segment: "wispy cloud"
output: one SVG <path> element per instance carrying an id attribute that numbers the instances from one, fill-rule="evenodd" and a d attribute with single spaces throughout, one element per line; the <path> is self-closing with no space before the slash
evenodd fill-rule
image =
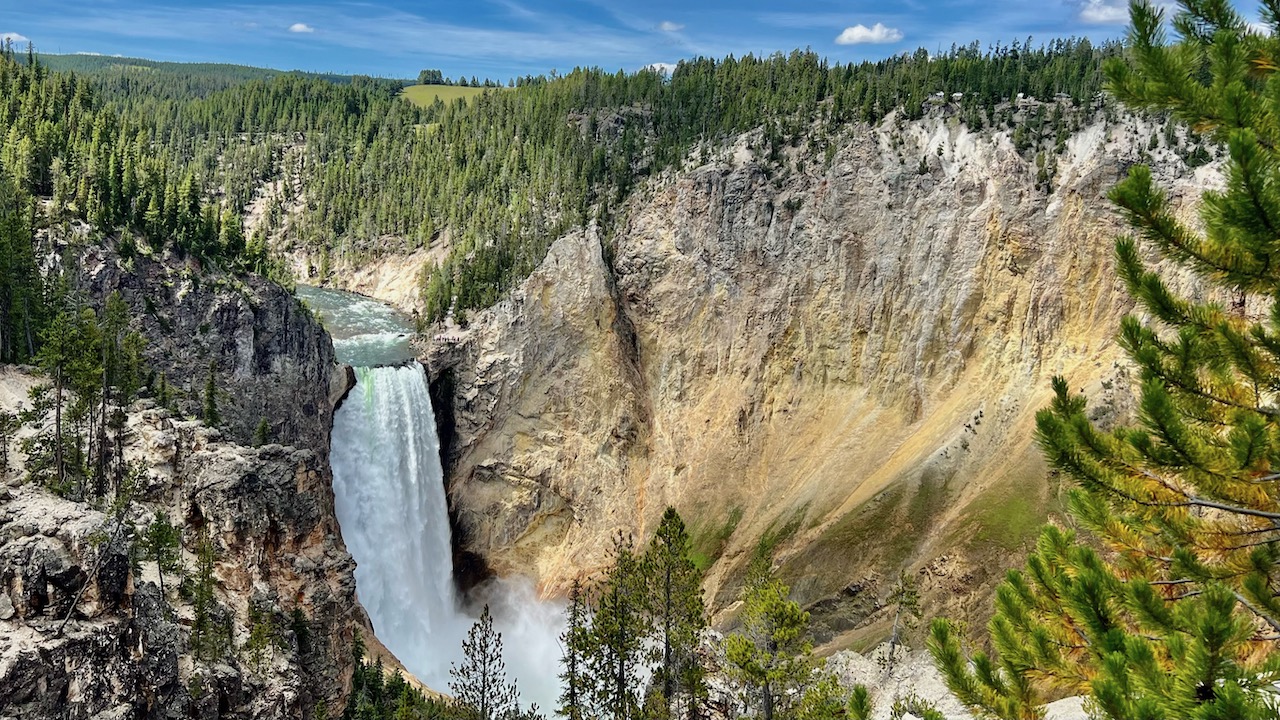
<path id="1" fill-rule="evenodd" d="M 677 63 L 659 62 L 647 64 L 644 69 L 652 70 L 662 74 L 670 75 L 675 71 L 678 65 Z"/>
<path id="2" fill-rule="evenodd" d="M 374 53 L 383 58 L 399 58 L 418 64 L 424 53 L 423 38 L 430 38 L 430 54 L 437 59 L 461 61 L 480 72 L 487 66 L 522 65 L 537 67 L 598 63 L 614 67 L 641 67 L 653 60 L 653 21 L 640 31 L 583 19 L 568 13 L 544 17 L 542 22 L 505 27 L 442 21 L 389 7 L 347 2 L 324 6 L 269 4 L 214 7 L 139 6 L 126 11 L 117 6 L 106 7 L 86 2 L 77 6 L 83 10 L 49 19 L 49 24 L 58 32 L 113 37 L 146 42 L 170 41 L 188 43 L 252 46 L 299 32 L 297 18 L 302 12 L 325 13 L 325 27 L 342 28 L 342 32 L 314 32 L 318 45 Z M 256 33 L 225 34 L 226 27 L 242 27 L 251 23 L 260 28 Z M 496 49 L 501 49 L 501 65 L 495 58 Z"/>
<path id="3" fill-rule="evenodd" d="M 1095 25 L 1126 25 L 1130 20 L 1127 0 L 1075 0 L 1079 8 L 1078 19 L 1083 23 Z M 1176 3 L 1171 0 L 1154 0 L 1153 4 L 1159 9 L 1165 10 L 1166 16 L 1177 11 Z"/>
<path id="4" fill-rule="evenodd" d="M 659 26 L 660 30 L 667 33 L 678 32 L 684 29 L 685 25 L 669 21 L 663 21 Z"/>
<path id="5" fill-rule="evenodd" d="M 292 33 L 314 33 L 316 29 L 304 23 L 298 22 L 289 26 L 288 30 Z"/>
<path id="6" fill-rule="evenodd" d="M 1129 19 L 1128 6 L 1126 0 L 1084 0 L 1079 12 L 1079 19 L 1083 22 L 1091 24 L 1110 25 L 1126 24 Z"/>
<path id="7" fill-rule="evenodd" d="M 541 19 L 541 15 L 526 7 L 511 0 L 492 0 L 495 4 L 505 9 L 512 17 L 525 20 L 537 20 Z"/>
<path id="8" fill-rule="evenodd" d="M 0 45 L 6 42 L 10 42 L 16 45 L 22 45 L 30 42 L 29 38 L 16 32 L 0 32 Z"/>
<path id="9" fill-rule="evenodd" d="M 888 27 L 878 22 L 871 27 L 859 24 L 847 28 L 834 40 L 839 45 L 877 44 L 894 43 L 903 40 L 904 36 L 903 32 L 896 28 Z"/>

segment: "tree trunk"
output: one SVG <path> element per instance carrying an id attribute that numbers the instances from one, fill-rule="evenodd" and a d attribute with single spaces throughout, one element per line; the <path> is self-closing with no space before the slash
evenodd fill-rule
<path id="1" fill-rule="evenodd" d="M 62 412 L 62 368 L 60 363 L 55 371 L 55 462 L 58 484 L 60 489 L 65 480 L 63 461 Z"/>
<path id="2" fill-rule="evenodd" d="M 899 641 L 900 626 L 900 622 L 902 611 L 901 602 L 896 609 L 895 614 L 888 652 L 888 660 L 887 664 L 889 668 L 892 668 L 897 645 Z"/>
<path id="3" fill-rule="evenodd" d="M 28 349 L 28 357 L 35 357 L 35 352 L 31 324 L 29 302 L 29 298 L 24 296 L 23 300 L 24 312 L 24 319 L 25 331 Z"/>
<path id="4" fill-rule="evenodd" d="M 672 665 L 672 644 L 671 640 L 673 611 L 672 604 L 672 591 L 671 564 L 668 560 L 664 576 L 664 604 L 663 667 L 663 685 L 664 699 L 670 709 L 674 693 L 674 675 Z"/>
<path id="5" fill-rule="evenodd" d="M 0 362 L 7 361 L 10 359 L 12 340 L 11 313 L 11 303 L 7 293 L 0 301 Z"/>
<path id="6" fill-rule="evenodd" d="M 97 450 L 95 470 L 95 481 L 96 489 L 101 496 L 106 494 L 106 468 L 105 461 L 107 445 L 107 437 L 106 432 L 108 408 L 110 364 L 107 344 L 104 340 L 102 351 L 102 394 L 97 431 Z"/>

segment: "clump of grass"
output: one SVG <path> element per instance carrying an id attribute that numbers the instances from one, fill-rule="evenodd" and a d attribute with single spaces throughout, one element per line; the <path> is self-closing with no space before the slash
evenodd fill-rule
<path id="1" fill-rule="evenodd" d="M 691 560 L 699 570 L 705 572 L 723 553 L 728 541 L 738 526 L 744 514 L 742 507 L 734 507 L 722 525 L 708 528 L 702 524 L 695 526 L 692 542 Z"/>
<path id="2" fill-rule="evenodd" d="M 775 530 L 776 520 L 769 526 L 759 540 L 753 558 L 758 561 L 771 561 L 777 547 L 792 538 L 801 526 L 808 506 L 795 510 L 783 526 Z"/>
<path id="3" fill-rule="evenodd" d="M 1012 495 L 1006 497 L 996 498 L 983 504 L 973 517 L 974 531 L 971 537 L 975 542 L 990 543 L 1009 551 L 1020 549 L 1034 538 L 1047 519 L 1048 511 L 1024 496 Z"/>

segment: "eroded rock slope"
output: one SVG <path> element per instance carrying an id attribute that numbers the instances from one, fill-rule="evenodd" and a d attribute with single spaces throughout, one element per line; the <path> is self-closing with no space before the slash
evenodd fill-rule
<path id="1" fill-rule="evenodd" d="M 1127 413 L 1125 367 L 1113 338 L 1119 318 L 1133 307 L 1114 271 L 1111 247 L 1120 228 L 1104 196 L 1130 165 L 1146 157 L 1154 127 L 1136 118 L 1090 125 L 1068 140 L 1049 179 L 1001 133 L 973 133 L 945 118 L 845 129 L 828 164 L 820 154 L 796 148 L 780 166 L 763 163 L 747 135 L 708 164 L 657 178 L 635 195 L 612 238 L 589 231 L 559 239 L 540 268 L 504 301 L 471 319 L 469 330 L 436 337 L 429 354 L 444 423 L 450 491 L 464 543 L 500 572 L 535 572 L 550 592 L 605 562 L 611 537 L 620 531 L 645 536 L 668 503 L 678 507 L 693 527 L 696 549 L 711 569 L 708 583 L 716 608 L 731 607 L 747 560 L 758 551 L 772 551 L 797 595 L 812 607 L 820 641 L 853 642 L 879 633 L 886 580 L 904 569 L 919 577 L 933 612 L 978 613 L 1002 568 L 1017 564 L 1037 527 L 1056 507 L 1057 490 L 1033 442 L 1033 414 L 1047 402 L 1050 376 L 1060 373 L 1097 400 L 1099 414 Z M 1184 206 L 1217 177 L 1212 167 L 1190 170 L 1171 148 L 1150 149 L 1155 171 Z"/>
<path id="2" fill-rule="evenodd" d="M 117 290 L 131 307 L 134 327 L 144 332 L 148 366 L 169 378 L 174 409 L 164 409 L 148 398 L 129 407 L 120 447 L 138 482 L 131 493 L 114 488 L 102 500 L 66 498 L 26 478 L 21 451 L 10 454 L 11 471 L 0 474 L 0 718 L 309 718 L 340 711 L 350 684 L 353 638 L 370 630 L 356 597 L 352 562 L 337 525 L 327 457 L 332 410 L 328 384 L 337 373 L 329 336 L 286 290 L 265 281 L 232 277 L 170 257 L 124 261 L 111 253 L 92 250 L 66 259 L 76 294 L 97 302 Z M 159 512 L 179 527 L 180 569 L 161 574 L 145 538 Z M 39 379 L 13 368 L 0 368 L 0 411 L 26 404 L 26 390 Z M 211 363 L 222 430 L 197 420 Z M 268 419 L 268 443 L 256 448 L 248 444 L 262 418 Z"/>

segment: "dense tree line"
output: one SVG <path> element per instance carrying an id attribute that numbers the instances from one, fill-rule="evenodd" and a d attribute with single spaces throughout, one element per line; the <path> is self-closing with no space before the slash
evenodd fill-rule
<path id="1" fill-rule="evenodd" d="M 0 160 L 9 187 L 4 194 L 6 212 L 15 212 L 26 206 L 28 217 L 51 223 L 78 218 L 104 233 L 123 231 L 137 235 L 156 249 L 172 248 L 207 258 L 240 259 L 240 221 L 205 201 L 206 189 L 193 173 L 180 171 L 152 146 L 152 129 L 146 119 L 119 114 L 103 106 L 93 84 L 76 76 L 50 72 L 29 56 L 27 63 L 17 63 L 12 47 L 5 47 L 0 62 L 0 133 L 5 137 Z M 23 232 L 33 231 L 34 222 L 28 222 Z M 50 200 L 36 209 L 36 199 Z"/>
<path id="2" fill-rule="evenodd" d="M 351 76 L 329 73 L 316 73 L 295 70 L 291 71 L 223 63 L 187 63 L 159 61 L 147 59 L 85 54 L 53 54 L 37 53 L 36 58 L 42 65 L 55 72 L 90 74 L 97 80 L 120 76 L 131 76 L 143 82 L 157 81 L 162 85 L 173 86 L 172 79 L 177 78 L 190 89 L 197 88 L 210 92 L 252 80 L 264 80 L 286 74 L 317 78 L 340 84 L 351 81 Z"/>
<path id="3" fill-rule="evenodd" d="M 976 128 L 1010 128 L 1027 157 L 1061 148 L 1066 136 L 1094 113 L 1100 100 L 1102 60 L 1117 53 L 1117 46 L 1095 46 L 1084 40 L 1061 40 L 1037 48 L 1030 41 L 981 49 L 976 43 L 931 56 L 923 50 L 876 62 L 832 65 L 813 52 L 684 61 L 668 76 L 650 70 L 628 73 L 579 68 L 562 77 L 528 77 L 470 100 L 417 108 L 397 96 L 403 82 L 358 78 L 342 83 L 300 74 L 259 77 L 122 69 L 99 69 L 91 75 L 122 116 L 147 117 L 146 142 L 193 179 L 192 186 L 218 199 L 227 213 L 241 214 L 267 179 L 296 175 L 300 185 L 271 200 L 264 235 L 284 233 L 283 215 L 296 214 L 281 243 L 304 247 L 330 260 L 356 262 L 390 251 L 407 251 L 448 238 L 451 250 L 444 262 L 424 270 L 422 289 L 429 319 L 487 306 L 540 263 L 552 239 L 596 219 L 607 226 L 636 182 L 738 133 L 764 127 L 763 152 L 774 163 L 785 145 L 806 140 L 820 150 L 845 123 L 878 121 L 897 108 L 908 119 L 937 108 Z"/>
<path id="4" fill-rule="evenodd" d="M 0 51 L 0 362 L 29 362 L 37 356 L 46 327 L 70 303 L 36 258 L 53 247 L 38 248 L 37 235 L 56 227 L 61 238 L 74 234 L 65 229 L 75 222 L 86 223 L 92 237 L 115 237 L 115 245 L 126 258 L 137 252 L 171 251 L 236 268 L 268 269 L 265 243 L 246 244 L 239 215 L 210 200 L 211 189 L 190 165 L 184 166 L 155 142 L 154 128 L 145 117 L 119 113 L 103 101 L 94 82 L 71 74 L 52 72 L 39 63 L 31 51 L 22 57 L 7 43 Z"/>
<path id="5" fill-rule="evenodd" d="M 757 553 L 743 591 L 743 607 L 736 630 L 720 641 L 709 633 L 701 592 L 701 575 L 691 559 L 690 538 L 676 510 L 668 508 L 652 541 L 640 552 L 622 535 L 615 540 L 612 565 L 592 583 L 575 583 L 569 598 L 566 630 L 561 639 L 561 694 L 555 714 L 567 720 L 696 720 L 716 716 L 738 717 L 745 713 L 767 720 L 869 720 L 873 709 L 866 687 L 842 688 L 812 653 L 807 613 L 788 598 L 789 589 L 770 574 L 771 554 L 766 550 Z M 486 606 L 464 642 L 464 659 L 452 668 L 449 699 L 433 700 L 405 684 L 401 677 L 363 659 L 363 647 L 357 639 L 355 685 L 343 718 L 475 720 L 544 720 L 538 706 L 521 707 L 515 682 L 506 676 L 502 639 Z M 890 717 L 901 718 L 908 712 L 935 720 L 929 708 L 913 702 L 896 705 Z M 733 696 L 712 695 L 707 676 L 714 671 L 731 684 Z"/>
<path id="6" fill-rule="evenodd" d="M 767 549 L 757 554 L 745 583 L 737 629 L 718 642 L 709 632 L 701 591 L 702 575 L 693 562 L 690 539 L 681 516 L 669 507 L 650 543 L 640 552 L 623 536 L 615 540 L 612 566 L 595 584 L 573 586 L 567 613 L 568 627 L 562 639 L 562 693 L 557 713 L 568 720 L 700 719 L 721 713 L 733 717 L 745 711 L 765 719 L 823 720 L 844 715 L 850 696 L 822 669 L 822 663 L 812 656 L 807 613 L 789 598 L 789 589 L 771 574 L 772 556 Z M 713 696 L 707 677 L 717 672 L 735 688 L 733 696 Z"/>

